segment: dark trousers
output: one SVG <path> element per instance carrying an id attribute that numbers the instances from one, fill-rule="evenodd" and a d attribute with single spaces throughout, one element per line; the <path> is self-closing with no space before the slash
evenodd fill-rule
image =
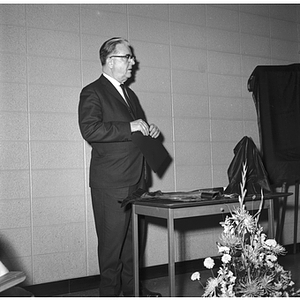
<path id="1" fill-rule="evenodd" d="M 133 275 L 133 263 L 131 217 L 131 208 L 121 208 L 120 202 L 137 189 L 139 185 L 129 187 L 110 189 L 91 189 L 93 207 L 96 230 L 98 238 L 98 255 L 100 274 L 100 286 L 99 290 L 100 296 L 119 296 L 121 291 L 125 293 L 132 292 L 134 288 Z"/>

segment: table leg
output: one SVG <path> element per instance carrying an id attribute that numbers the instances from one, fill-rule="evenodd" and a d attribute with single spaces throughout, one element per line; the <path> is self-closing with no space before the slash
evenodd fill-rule
<path id="1" fill-rule="evenodd" d="M 268 214 L 268 230 L 269 238 L 274 238 L 274 199 L 270 199 L 266 201 L 269 201 Z"/>
<path id="2" fill-rule="evenodd" d="M 173 210 L 169 208 L 168 213 L 168 221 L 167 219 L 168 225 L 168 249 L 169 263 L 168 267 L 169 277 L 169 286 L 170 296 L 173 297 L 175 296 L 175 253 L 174 232 L 174 217 Z"/>
<path id="3" fill-rule="evenodd" d="M 138 235 L 138 216 L 135 211 L 135 206 L 133 203 L 132 208 L 132 216 L 133 244 L 133 257 L 134 277 L 134 295 L 137 297 L 139 297 L 139 255 L 138 250 L 139 246 Z"/>
<path id="4" fill-rule="evenodd" d="M 284 227 L 285 219 L 286 208 L 287 204 L 287 200 L 288 196 L 284 196 L 284 197 L 277 199 L 279 200 L 279 204 L 281 204 L 279 209 L 277 227 L 276 238 L 277 242 L 281 244 L 282 242 L 282 236 Z M 281 192 L 286 193 L 288 192 L 288 188 L 289 188 L 288 184 L 285 182 L 284 181 L 281 188 Z M 280 216 L 280 212 L 281 210 L 281 214 Z"/>
<path id="5" fill-rule="evenodd" d="M 298 220 L 298 216 L 299 198 L 299 181 L 296 181 L 295 184 L 295 198 L 294 215 L 294 240 L 293 249 L 293 253 L 296 254 L 297 250 L 297 236 Z"/>

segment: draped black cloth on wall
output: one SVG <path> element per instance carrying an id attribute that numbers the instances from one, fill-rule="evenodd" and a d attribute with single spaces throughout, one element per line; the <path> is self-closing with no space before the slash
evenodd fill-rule
<path id="1" fill-rule="evenodd" d="M 292 65 L 274 66 L 257 66 L 252 73 L 248 81 L 248 90 L 252 93 L 257 113 L 261 147 L 262 158 L 271 183 L 276 186 L 285 181 L 293 185 L 300 177 L 300 64 L 290 64 Z"/>

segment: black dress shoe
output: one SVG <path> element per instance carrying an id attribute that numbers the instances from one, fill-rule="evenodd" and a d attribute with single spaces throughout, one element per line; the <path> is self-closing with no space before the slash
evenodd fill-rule
<path id="1" fill-rule="evenodd" d="M 140 290 L 140 296 L 143 297 L 162 297 L 162 295 L 160 293 L 151 291 L 144 287 Z"/>
<path id="2" fill-rule="evenodd" d="M 162 295 L 160 293 L 151 291 L 146 288 L 144 288 L 144 287 L 140 289 L 139 297 L 162 297 Z M 129 292 L 123 292 L 123 296 L 126 297 L 133 297 L 135 296 L 133 291 Z"/>

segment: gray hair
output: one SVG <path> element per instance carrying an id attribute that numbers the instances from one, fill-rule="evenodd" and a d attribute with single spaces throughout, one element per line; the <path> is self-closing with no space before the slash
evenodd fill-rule
<path id="1" fill-rule="evenodd" d="M 125 44 L 129 45 L 129 41 L 121 37 L 114 37 L 104 42 L 99 51 L 100 60 L 103 67 L 103 65 L 105 65 L 107 57 L 111 54 L 115 52 L 116 46 L 119 44 Z"/>

